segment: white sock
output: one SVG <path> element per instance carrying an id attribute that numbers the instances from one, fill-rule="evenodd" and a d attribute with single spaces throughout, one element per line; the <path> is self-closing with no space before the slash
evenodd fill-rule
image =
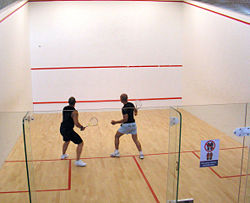
<path id="1" fill-rule="evenodd" d="M 119 153 L 119 150 L 115 149 L 115 153 Z"/>
<path id="2" fill-rule="evenodd" d="M 141 151 L 138 153 L 141 155 L 143 155 L 143 152 Z"/>

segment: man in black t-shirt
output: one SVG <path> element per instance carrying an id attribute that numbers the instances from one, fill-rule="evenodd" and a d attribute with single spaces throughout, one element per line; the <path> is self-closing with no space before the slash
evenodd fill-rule
<path id="1" fill-rule="evenodd" d="M 64 107 L 63 110 L 63 120 L 60 127 L 60 132 L 63 137 L 64 145 L 63 143 L 61 159 L 66 159 L 69 155 L 65 153 L 71 140 L 75 144 L 79 145 L 77 147 L 76 153 L 77 153 L 75 164 L 76 166 L 80 166 L 82 167 L 86 166 L 86 162 L 85 164 L 81 159 L 80 161 L 80 156 L 82 151 L 83 145 L 83 141 L 79 135 L 73 130 L 74 126 L 80 128 L 82 132 L 85 128 L 79 123 L 78 118 L 78 111 L 74 108 L 75 106 L 76 101 L 74 97 L 70 97 L 68 101 L 69 105 Z"/>
<path id="2" fill-rule="evenodd" d="M 137 134 L 137 128 L 134 117 L 134 114 L 137 115 L 138 111 L 135 107 L 133 103 L 129 102 L 128 103 L 128 98 L 127 94 L 123 94 L 120 96 L 120 100 L 124 105 L 122 109 L 123 119 L 116 121 L 112 120 L 111 123 L 113 125 L 120 123 L 121 123 L 121 126 L 116 133 L 115 138 L 115 149 L 114 153 L 111 154 L 111 157 L 120 157 L 119 148 L 119 141 L 120 137 L 124 134 L 132 134 L 132 138 L 139 152 L 139 158 L 143 160 L 144 156 L 142 152 L 141 145 L 138 139 Z"/>

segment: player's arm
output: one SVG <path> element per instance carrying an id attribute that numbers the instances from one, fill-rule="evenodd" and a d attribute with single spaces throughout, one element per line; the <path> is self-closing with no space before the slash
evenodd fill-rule
<path id="1" fill-rule="evenodd" d="M 128 121 L 128 114 L 124 114 L 123 117 L 123 119 L 116 121 L 112 120 L 111 123 L 113 125 L 120 123 L 123 123 Z"/>
<path id="2" fill-rule="evenodd" d="M 78 110 L 77 112 L 76 110 L 72 112 L 72 115 L 71 115 L 74 122 L 75 126 L 81 129 L 82 132 L 85 128 L 86 127 L 84 127 L 79 123 L 78 116 Z"/>
<path id="3" fill-rule="evenodd" d="M 137 108 L 134 108 L 135 117 L 136 115 L 137 117 L 138 112 Z"/>

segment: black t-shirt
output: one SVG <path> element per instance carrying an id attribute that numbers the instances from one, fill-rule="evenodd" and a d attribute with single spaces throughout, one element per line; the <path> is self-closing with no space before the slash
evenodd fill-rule
<path id="1" fill-rule="evenodd" d="M 71 116 L 73 111 L 75 111 L 75 108 L 72 106 L 65 106 L 63 109 L 63 113 L 62 111 L 63 116 L 63 120 L 61 124 L 61 128 L 72 129 L 74 128 L 74 122 Z"/>
<path id="2" fill-rule="evenodd" d="M 135 107 L 133 103 L 129 102 L 125 104 L 122 109 L 122 113 L 123 115 L 128 114 L 128 118 L 127 122 L 124 123 L 133 123 L 135 122 L 134 115 L 134 111 Z"/>

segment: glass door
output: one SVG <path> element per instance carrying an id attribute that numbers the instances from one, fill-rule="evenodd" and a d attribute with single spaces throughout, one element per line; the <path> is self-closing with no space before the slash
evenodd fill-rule
<path id="1" fill-rule="evenodd" d="M 30 112 L 27 112 L 23 119 L 23 136 L 24 146 L 25 160 L 27 176 L 27 186 L 29 198 L 29 202 L 36 202 L 36 192 L 35 187 L 34 172 L 34 168 L 33 164 L 34 164 L 32 157 L 31 137 L 30 128 L 30 122 L 33 120 L 32 115 Z"/>
<path id="2" fill-rule="evenodd" d="M 177 202 L 178 200 L 179 177 L 180 161 L 180 157 L 181 137 L 182 117 L 181 113 L 177 110 L 174 108 L 170 107 L 169 118 L 169 133 L 168 154 L 168 161 L 167 182 L 167 202 L 170 203 Z"/>

